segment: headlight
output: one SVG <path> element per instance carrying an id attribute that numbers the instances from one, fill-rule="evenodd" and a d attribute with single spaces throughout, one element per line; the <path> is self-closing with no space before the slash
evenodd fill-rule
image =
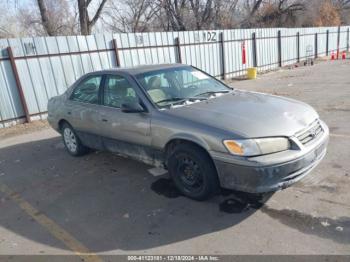
<path id="1" fill-rule="evenodd" d="M 230 140 L 224 140 L 224 144 L 227 149 L 231 154 L 243 156 L 252 156 L 268 154 L 283 151 L 289 149 L 291 145 L 288 139 L 283 137 L 279 138 L 266 138 L 252 139 Z"/>

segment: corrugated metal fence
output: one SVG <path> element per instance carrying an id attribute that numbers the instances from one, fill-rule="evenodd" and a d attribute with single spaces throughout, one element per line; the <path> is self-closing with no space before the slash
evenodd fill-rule
<path id="1" fill-rule="evenodd" d="M 124 34 L 106 34 L 102 35 L 5 39 L 0 39 L 0 127 L 31 119 L 46 118 L 47 102 L 50 97 L 63 93 L 77 78 L 88 72 L 120 66 L 135 66 L 141 64 L 173 63 L 178 62 L 195 66 L 217 77 L 228 78 L 239 76 L 245 74 L 247 68 L 255 66 L 260 71 L 269 70 L 302 61 L 308 56 L 315 57 L 329 55 L 333 51 L 336 55 L 345 50 L 349 51 L 349 26 L 342 27 L 296 28 L 291 29 L 283 28 L 245 29 L 201 31 L 166 32 Z"/>

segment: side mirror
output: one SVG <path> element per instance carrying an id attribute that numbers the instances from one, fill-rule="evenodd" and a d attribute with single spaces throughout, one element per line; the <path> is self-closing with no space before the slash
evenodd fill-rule
<path id="1" fill-rule="evenodd" d="M 145 112 L 145 110 L 143 106 L 139 103 L 135 102 L 126 102 L 128 103 L 123 103 L 121 106 L 121 111 L 125 113 L 136 113 Z"/>

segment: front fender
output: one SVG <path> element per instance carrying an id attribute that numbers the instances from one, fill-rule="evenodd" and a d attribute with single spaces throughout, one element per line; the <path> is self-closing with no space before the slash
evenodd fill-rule
<path id="1" fill-rule="evenodd" d="M 175 134 L 170 137 L 169 138 L 163 148 L 165 148 L 171 141 L 178 140 L 186 140 L 186 141 L 194 143 L 208 151 L 210 150 L 210 148 L 207 142 L 203 139 L 199 137 L 195 136 L 191 134 L 185 133 L 177 133 L 179 134 Z"/>

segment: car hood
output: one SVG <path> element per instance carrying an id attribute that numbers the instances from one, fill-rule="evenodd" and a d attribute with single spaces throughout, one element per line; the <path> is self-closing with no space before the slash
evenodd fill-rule
<path id="1" fill-rule="evenodd" d="M 281 136 L 292 136 L 297 132 L 305 128 L 319 116 L 312 107 L 304 103 L 292 99 L 254 92 L 250 92 L 238 90 L 235 90 L 227 94 L 204 101 L 173 108 L 166 110 L 168 114 L 182 118 L 201 124 L 218 128 L 227 132 L 231 132 L 241 137 L 258 137 Z"/>

